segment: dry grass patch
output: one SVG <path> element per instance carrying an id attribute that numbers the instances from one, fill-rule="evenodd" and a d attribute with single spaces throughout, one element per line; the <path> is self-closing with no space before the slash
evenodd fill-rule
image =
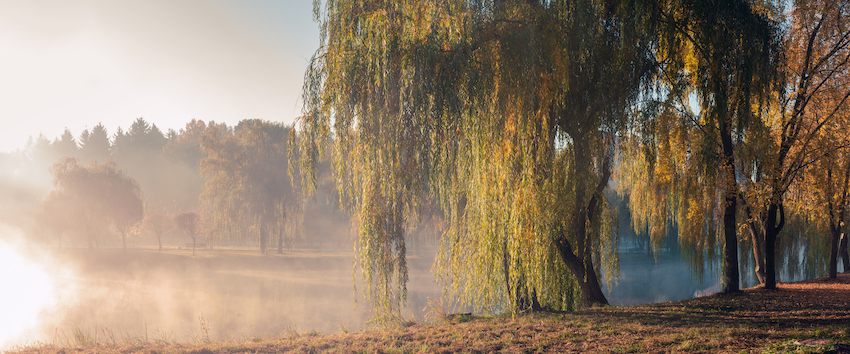
<path id="1" fill-rule="evenodd" d="M 39 346 L 18 349 L 18 353 L 276 353 L 286 352 L 307 353 L 483 353 L 498 352 L 521 353 L 547 352 L 570 353 L 810 353 L 832 352 L 841 353 L 850 340 L 850 275 L 842 274 L 837 280 L 823 279 L 780 285 L 775 292 L 756 287 L 733 295 L 718 295 L 669 303 L 628 307 L 609 307 L 589 309 L 575 313 L 532 313 L 514 317 L 506 316 L 483 317 L 464 315 L 450 316 L 431 324 L 409 323 L 392 328 L 367 330 L 349 333 L 321 334 L 315 332 L 287 334 L 279 338 L 257 340 L 191 344 L 73 347 Z M 796 343 L 809 338 L 827 340 L 828 345 L 810 346 Z"/>

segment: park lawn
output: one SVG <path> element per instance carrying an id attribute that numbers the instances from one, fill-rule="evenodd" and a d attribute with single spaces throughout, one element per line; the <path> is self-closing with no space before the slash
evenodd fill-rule
<path id="1" fill-rule="evenodd" d="M 447 315 L 433 323 L 408 322 L 391 328 L 324 334 L 314 332 L 281 334 L 278 338 L 245 338 L 236 341 L 206 342 L 202 340 L 192 344 L 144 342 L 94 346 L 54 346 L 46 345 L 18 348 L 13 353 L 227 353 L 331 352 L 352 353 L 554 352 L 643 353 L 681 352 L 686 353 L 840 353 L 849 352 L 850 336 L 850 274 L 840 274 L 836 280 L 825 278 L 793 283 L 782 283 L 774 292 L 757 287 L 732 295 L 717 295 L 674 302 L 641 306 L 593 308 L 574 313 L 557 313 L 541 312 L 509 316 L 486 317 L 465 315 Z M 798 342 L 810 339 L 824 339 L 810 346 Z"/>

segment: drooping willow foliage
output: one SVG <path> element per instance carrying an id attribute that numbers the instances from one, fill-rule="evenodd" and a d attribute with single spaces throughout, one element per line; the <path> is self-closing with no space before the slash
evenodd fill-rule
<path id="1" fill-rule="evenodd" d="M 358 217 L 357 263 L 367 287 L 365 293 L 381 317 L 388 318 L 397 314 L 406 296 L 407 275 L 405 225 L 416 218 L 422 194 L 435 194 L 450 224 L 435 266 L 448 298 L 458 305 L 471 305 L 478 311 L 518 310 L 538 306 L 567 311 L 579 304 L 607 303 L 597 277 L 602 266 L 608 276 L 617 275 L 616 235 L 611 228 L 612 213 L 602 193 L 612 175 L 615 143 L 634 100 L 653 67 L 650 15 L 655 12 L 640 1 L 425 1 L 314 1 L 315 17 L 321 25 L 321 44 L 306 74 L 304 91 L 305 113 L 299 122 L 298 138 L 289 140 L 300 150 L 305 189 L 314 188 L 316 166 L 324 154 L 331 154 L 341 196 Z"/>
<path id="2" fill-rule="evenodd" d="M 650 231 L 655 245 L 659 243 L 669 220 L 674 220 L 678 226 L 680 244 L 696 275 L 704 275 L 706 265 L 714 265 L 718 255 L 722 254 L 724 291 L 739 291 L 738 217 L 742 182 L 749 156 L 769 148 L 769 134 L 762 121 L 769 107 L 779 74 L 778 65 L 781 34 L 776 23 L 744 0 L 717 0 L 697 1 L 683 0 L 663 11 L 658 54 L 661 70 L 658 94 L 662 99 L 642 105 L 643 113 L 624 134 L 623 144 L 622 187 L 631 191 L 632 210 L 637 228 Z"/>

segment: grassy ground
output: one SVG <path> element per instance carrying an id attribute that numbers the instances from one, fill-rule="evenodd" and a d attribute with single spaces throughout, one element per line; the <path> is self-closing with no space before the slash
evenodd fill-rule
<path id="1" fill-rule="evenodd" d="M 222 342 L 205 342 L 202 337 L 194 344 L 158 343 L 129 343 L 121 345 L 81 346 L 36 346 L 17 349 L 16 353 L 267 353 L 290 352 L 397 353 L 420 352 L 426 353 L 455 352 L 590 352 L 613 353 L 697 352 L 712 353 L 850 353 L 850 311 L 850 274 L 843 274 L 836 280 L 820 279 L 796 283 L 781 284 L 774 292 L 755 287 L 735 295 L 719 295 L 654 305 L 596 308 L 568 314 L 536 313 L 514 316 L 483 317 L 463 315 L 446 316 L 434 323 L 406 323 L 393 328 L 323 334 L 315 332 L 282 334 L 279 338 L 259 338 Z"/>

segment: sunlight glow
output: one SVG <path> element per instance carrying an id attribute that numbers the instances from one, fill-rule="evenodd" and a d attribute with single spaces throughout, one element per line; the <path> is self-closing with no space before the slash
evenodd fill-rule
<path id="1" fill-rule="evenodd" d="M 3 293 L 0 297 L 0 335 L 0 346 L 14 339 L 29 327 L 35 325 L 39 314 L 48 303 L 53 286 L 47 273 L 36 264 L 24 258 L 8 245 L 0 241 L 0 282 L 3 286 Z"/>

